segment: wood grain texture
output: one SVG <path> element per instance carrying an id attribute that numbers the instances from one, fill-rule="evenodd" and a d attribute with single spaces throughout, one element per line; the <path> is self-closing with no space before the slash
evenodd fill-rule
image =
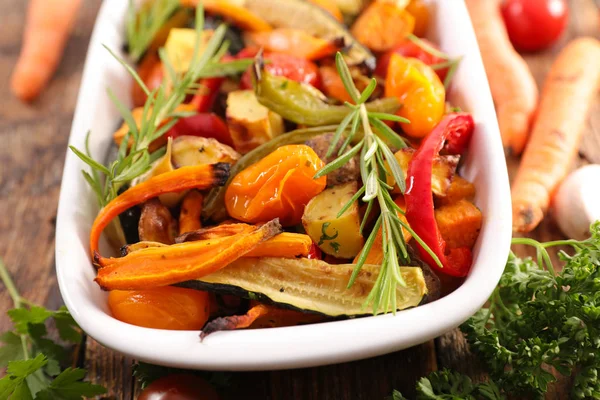
<path id="1" fill-rule="evenodd" d="M 89 38 L 101 0 L 85 0 L 73 35 L 67 46 L 64 59 L 49 87 L 33 105 L 22 105 L 10 95 L 8 87 L 9 75 L 19 52 L 26 1 L 0 0 L 0 124 L 0 253 L 24 296 L 35 302 L 56 308 L 61 304 L 54 271 L 54 241 L 55 215 L 66 145 Z M 278 400 L 323 399 L 384 399 L 395 387 L 409 397 L 414 394 L 414 384 L 418 378 L 437 368 L 448 367 L 467 373 L 477 381 L 485 378 L 484 368 L 470 352 L 461 333 L 455 329 L 434 341 L 399 352 L 356 362 L 306 369 L 233 374 L 233 385 L 223 393 L 226 399 L 244 398 Z M 89 379 L 108 388 L 107 398 L 128 400 L 136 398 L 140 391 L 131 377 L 132 360 L 105 348 L 90 337 L 79 351 L 79 365 L 89 369 Z M 569 30 L 558 45 L 547 51 L 525 56 L 537 81 L 541 85 L 555 55 L 570 38 L 582 35 L 600 36 L 599 12 L 593 0 L 571 0 L 571 22 Z M 581 148 L 581 163 L 591 162 L 600 163 L 600 102 L 596 102 Z M 552 219 L 546 219 L 531 236 L 542 241 L 562 238 Z M 11 306 L 9 295 L 0 287 L 0 332 L 11 326 L 4 312 Z M 564 379 L 553 387 L 547 399 L 566 399 L 570 380 Z M 519 160 L 507 160 L 510 174 L 514 175 Z M 514 247 L 518 255 L 534 255 L 531 249 Z"/>

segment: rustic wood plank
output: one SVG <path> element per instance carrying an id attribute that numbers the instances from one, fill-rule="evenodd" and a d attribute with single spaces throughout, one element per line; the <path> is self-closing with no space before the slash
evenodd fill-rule
<path id="1" fill-rule="evenodd" d="M 360 400 L 381 399 L 391 395 L 393 389 L 397 389 L 407 396 L 414 396 L 415 380 L 437 368 L 434 343 L 430 341 L 422 345 L 383 356 L 359 361 L 315 368 L 234 374 L 233 378 L 234 386 L 225 393 L 225 398 L 234 400 L 252 392 L 252 398 L 271 400 L 297 399 L 316 400 Z"/>
<path id="2" fill-rule="evenodd" d="M 105 386 L 108 389 L 105 398 L 126 400 L 133 399 L 134 384 L 134 380 L 131 369 L 133 361 L 132 359 L 111 350 L 103 346 L 90 337 L 87 337 L 86 344 L 84 367 L 88 370 L 87 379 L 91 382 Z"/>
<path id="3" fill-rule="evenodd" d="M 81 11 L 72 37 L 67 46 L 64 59 L 47 91 L 33 105 L 26 105 L 19 102 L 10 94 L 8 80 L 19 51 L 26 2 L 6 0 L 0 0 L 0 78 L 0 144 L 0 190 L 0 230 L 3 234 L 0 243 L 0 252 L 23 296 L 36 303 L 46 304 L 50 292 L 57 285 L 54 270 L 54 237 L 56 208 L 67 141 L 86 51 L 100 0 L 86 1 Z M 0 293 L 0 327 L 3 331 L 10 325 L 5 312 L 11 305 L 8 295 L 3 289 Z"/>

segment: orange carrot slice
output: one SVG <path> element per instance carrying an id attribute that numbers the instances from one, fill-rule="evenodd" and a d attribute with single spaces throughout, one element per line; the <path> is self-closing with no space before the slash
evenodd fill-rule
<path id="1" fill-rule="evenodd" d="M 319 38 L 297 29 L 280 28 L 267 32 L 250 32 L 245 35 L 249 42 L 253 42 L 257 47 L 263 47 L 266 51 L 286 54 L 295 56 L 309 60 L 315 60 L 332 55 L 344 45 L 343 40 L 327 40 Z"/>
<path id="2" fill-rule="evenodd" d="M 185 233 L 195 231 L 201 228 L 201 213 L 204 199 L 201 193 L 196 190 L 192 190 L 186 195 L 182 201 L 179 219 L 179 233 L 180 235 Z"/>
<path id="3" fill-rule="evenodd" d="M 282 229 L 277 219 L 265 224 L 249 233 L 244 233 L 222 238 L 176 244 L 170 246 L 150 247 L 133 252 L 124 257 L 116 258 L 104 258 L 96 252 L 94 256 L 94 263 L 100 267 L 95 281 L 105 290 L 136 290 L 169 285 L 203 277 L 223 268 L 255 248 L 258 244 L 267 240 L 280 233 Z"/>
<path id="4" fill-rule="evenodd" d="M 112 219 L 131 207 L 147 200 L 165 193 L 179 192 L 190 189 L 206 189 L 224 185 L 229 175 L 229 164 L 223 163 L 218 164 L 190 166 L 180 168 L 173 171 L 158 175 L 127 190 L 113 200 L 100 211 L 93 224 L 90 234 L 90 249 L 92 256 L 97 252 L 99 239 L 102 232 Z"/>

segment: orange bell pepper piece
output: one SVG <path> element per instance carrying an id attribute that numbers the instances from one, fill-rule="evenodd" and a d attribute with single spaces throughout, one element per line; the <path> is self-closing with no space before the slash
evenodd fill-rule
<path id="1" fill-rule="evenodd" d="M 392 53 L 389 64 L 385 84 L 385 97 L 397 97 L 402 106 L 396 113 L 400 116 L 408 119 L 411 123 L 400 123 L 402 128 L 410 137 L 421 138 L 429 134 L 442 118 L 445 112 L 445 89 L 443 84 L 436 73 L 432 68 L 416 58 L 407 58 Z"/>

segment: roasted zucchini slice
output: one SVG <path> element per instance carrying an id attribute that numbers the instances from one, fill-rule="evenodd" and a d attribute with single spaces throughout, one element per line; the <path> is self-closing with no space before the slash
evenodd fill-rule
<path id="1" fill-rule="evenodd" d="M 326 38 L 343 38 L 349 49 L 344 56 L 349 65 L 365 64 L 369 69 L 374 69 L 376 60 L 372 53 L 355 39 L 345 27 L 334 19 L 327 11 L 305 0 L 245 0 L 245 6 L 252 12 L 266 21 L 275 28 L 290 28 L 302 30 L 317 37 Z"/>
<path id="2" fill-rule="evenodd" d="M 364 315 L 373 312 L 371 308 L 362 307 L 377 278 L 380 267 L 375 265 L 364 265 L 352 287 L 347 289 L 348 280 L 355 266 L 351 264 L 332 265 L 320 260 L 312 259 L 256 258 L 242 258 L 222 269 L 198 280 L 183 282 L 179 286 L 220 293 L 234 294 L 242 297 L 256 299 L 307 312 L 313 312 L 331 316 L 341 316 Z M 419 305 L 427 293 L 427 288 L 422 269 L 418 267 L 401 267 L 401 273 L 406 283 L 406 287 L 397 286 L 397 310 Z M 380 308 L 379 313 L 385 311 Z"/>

